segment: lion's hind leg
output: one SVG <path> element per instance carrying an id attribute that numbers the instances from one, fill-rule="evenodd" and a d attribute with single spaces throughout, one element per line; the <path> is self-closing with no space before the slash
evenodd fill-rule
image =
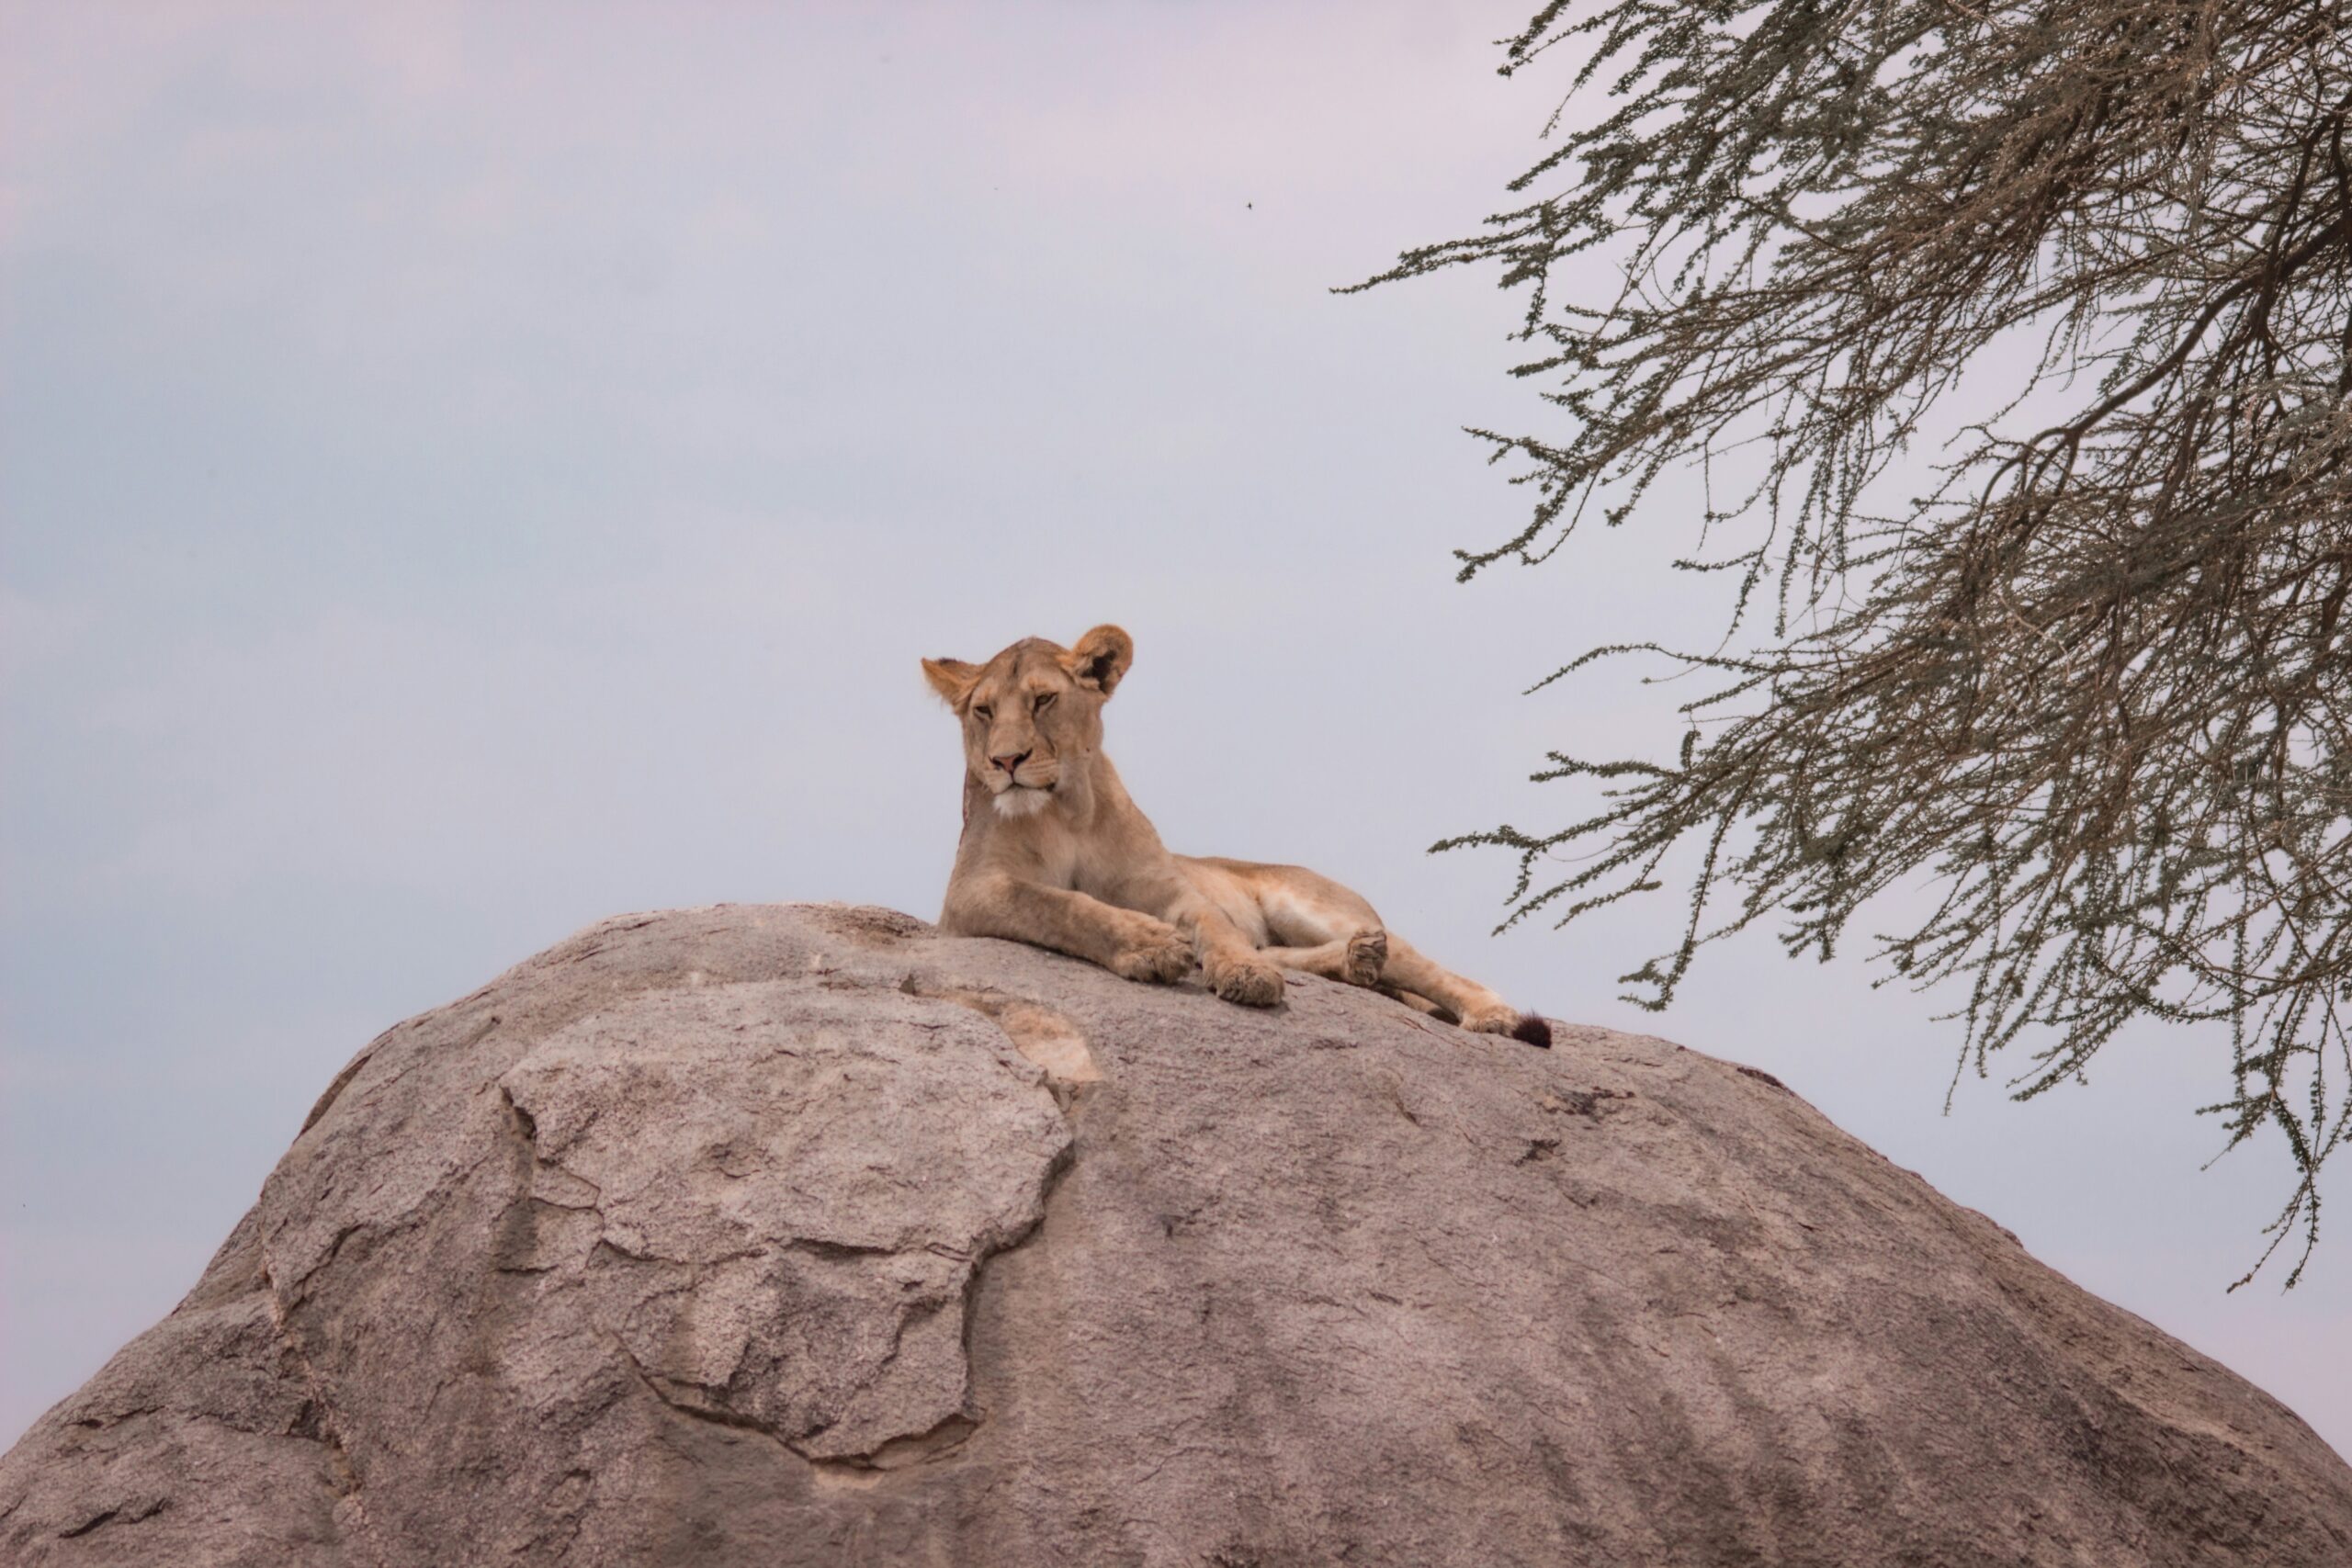
<path id="1" fill-rule="evenodd" d="M 1305 972 L 1348 984 L 1369 987 L 1379 987 L 1387 954 L 1387 933 L 1376 928 L 1311 946 L 1276 946 L 1261 950 L 1261 956 L 1280 967 Z"/>
<path id="2" fill-rule="evenodd" d="M 1277 965 L 1361 987 L 1379 987 L 1388 957 L 1389 939 L 1375 909 L 1357 894 L 1328 878 L 1296 866 L 1261 866 L 1249 880 L 1272 939 L 1261 955 Z"/>
<path id="3" fill-rule="evenodd" d="M 1530 1044 L 1547 1047 L 1551 1044 L 1550 1028 L 1539 1015 L 1520 1012 L 1489 988 L 1436 964 L 1399 939 L 1392 939 L 1384 982 L 1425 998 L 1453 1016 L 1463 1027 L 1475 1032 L 1510 1035 Z"/>
<path id="4" fill-rule="evenodd" d="M 1521 1013 L 1487 987 L 1439 965 L 1388 931 L 1369 902 L 1344 886 L 1302 867 L 1213 859 L 1193 863 L 1213 867 L 1228 876 L 1255 902 L 1267 931 L 1267 944 L 1254 955 L 1272 964 L 1373 989 L 1476 1032 L 1510 1035 L 1531 1044 L 1549 1046 L 1550 1028 L 1538 1015 Z"/>

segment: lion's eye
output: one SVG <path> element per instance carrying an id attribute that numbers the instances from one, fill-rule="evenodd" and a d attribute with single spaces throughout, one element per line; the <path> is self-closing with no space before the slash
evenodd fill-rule
<path id="1" fill-rule="evenodd" d="M 1035 711 L 1043 712 L 1054 703 L 1057 694 L 1051 692 L 1045 692 L 1036 694 L 1034 705 Z"/>
<path id="2" fill-rule="evenodd" d="M 974 716 L 984 722 L 989 720 L 992 716 L 992 708 L 988 705 L 982 704 L 974 705 L 971 711 Z"/>

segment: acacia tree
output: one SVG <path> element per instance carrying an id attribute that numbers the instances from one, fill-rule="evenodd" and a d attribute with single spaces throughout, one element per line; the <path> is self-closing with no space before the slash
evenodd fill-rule
<path id="1" fill-rule="evenodd" d="M 1524 297 L 1522 376 L 1544 380 L 1553 426 L 1529 435 L 1477 431 L 1535 498 L 1516 536 L 1462 556 L 1462 573 L 1551 556 L 1587 515 L 1650 523 L 1652 480 L 1685 464 L 1706 470 L 1690 571 L 1731 573 L 1730 633 L 1715 649 L 1594 649 L 1551 677 L 1610 654 L 1646 653 L 1702 678 L 1673 760 L 1555 756 L 1539 779 L 1587 780 L 1592 814 L 1551 832 L 1500 827 L 1435 846 L 1506 845 L 1521 859 L 1509 924 L 1543 911 L 1563 923 L 1659 884 L 1669 850 L 1687 846 L 1689 911 L 1674 947 L 1626 978 L 1645 1006 L 1666 1007 L 1702 944 L 1774 916 L 1790 953 L 1826 956 L 1874 894 L 1923 880 L 1939 897 L 1917 928 L 1878 936 L 1878 955 L 1913 984 L 1957 987 L 1962 1067 L 2021 1041 L 2020 1099 L 2067 1080 L 2135 1017 L 2230 1023 L 2226 1147 L 2277 1131 L 2296 1175 L 2261 1259 L 2300 1235 L 2291 1286 L 2318 1235 L 2322 1166 L 2346 1140 L 2352 995 L 2352 74 L 2343 0 L 1554 0 L 1507 47 L 1507 76 L 1558 48 L 1582 56 L 1541 160 L 1510 185 L 1515 203 L 1468 238 L 1410 251 L 1373 284 L 1485 263 Z"/>

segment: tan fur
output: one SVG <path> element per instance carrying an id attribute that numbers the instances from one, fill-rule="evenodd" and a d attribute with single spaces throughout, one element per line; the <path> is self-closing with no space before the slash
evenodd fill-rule
<path id="1" fill-rule="evenodd" d="M 1521 1016 L 1492 991 L 1431 962 L 1385 929 L 1374 908 L 1353 892 L 1305 868 L 1170 854 L 1102 751 L 1101 711 L 1133 660 L 1133 640 L 1118 626 L 1099 626 L 1068 649 L 1041 638 L 1024 638 L 979 666 L 955 660 L 924 660 L 925 677 L 960 720 L 966 761 L 964 826 L 940 923 L 951 932 L 1020 940 L 1087 959 L 1135 981 L 1174 982 L 1198 964 L 1217 996 L 1244 1005 L 1272 1006 L 1282 998 L 1283 967 L 1385 991 L 1485 1032 L 1511 1033 Z"/>

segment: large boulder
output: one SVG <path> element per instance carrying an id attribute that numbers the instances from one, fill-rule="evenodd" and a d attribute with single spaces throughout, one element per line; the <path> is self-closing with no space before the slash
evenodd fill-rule
<path id="1" fill-rule="evenodd" d="M 888 910 L 804 906 L 710 908 L 609 920 L 375 1041 L 340 1074 L 193 1292 L 0 1459 L 0 1560 L 11 1564 L 2352 1564 L 2352 1472 L 2292 1414 L 2227 1371 L 2040 1266 L 2007 1233 L 1849 1138 L 1773 1078 L 1653 1039 L 1564 1026 L 1551 1053 L 1439 1024 L 1371 993 L 1298 977 L 1281 1010 L 1258 1013 L 1007 942 L 952 939 Z"/>

